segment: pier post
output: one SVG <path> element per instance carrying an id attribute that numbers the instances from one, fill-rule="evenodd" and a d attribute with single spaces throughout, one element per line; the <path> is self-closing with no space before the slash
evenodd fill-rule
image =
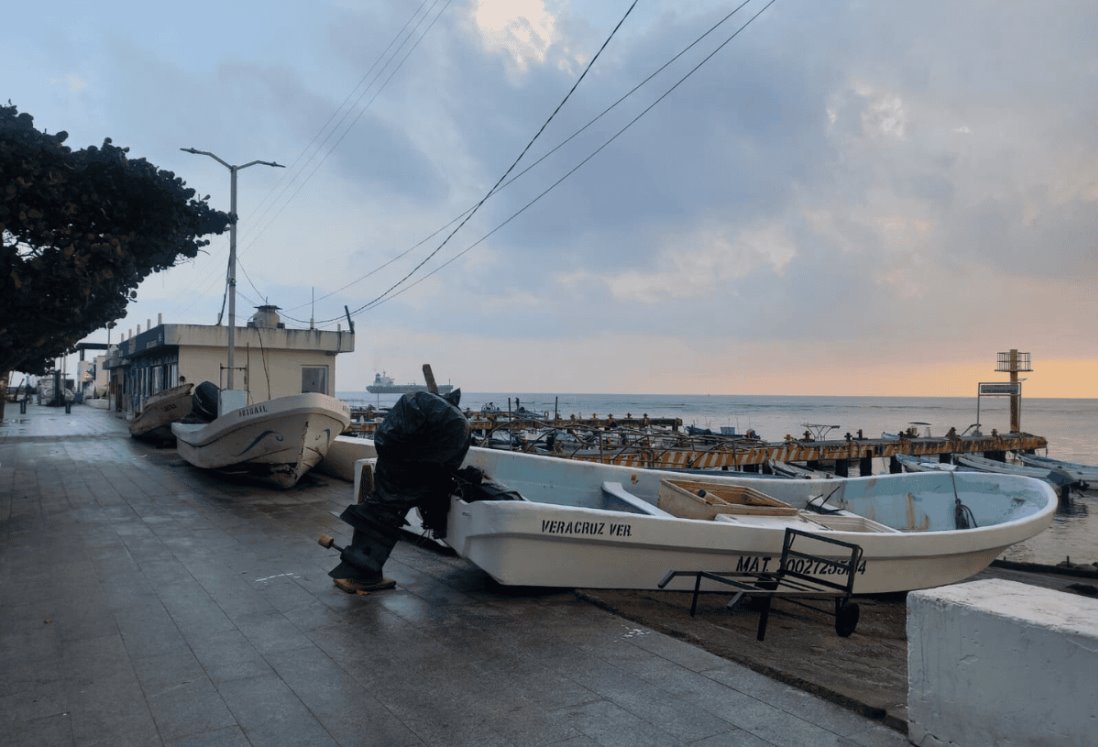
<path id="1" fill-rule="evenodd" d="M 871 476 L 873 473 L 873 458 L 871 452 L 867 451 L 865 456 L 860 459 L 859 466 L 859 474 L 862 476 Z"/>
<path id="2" fill-rule="evenodd" d="M 849 461 L 844 459 L 838 459 L 835 464 L 835 474 L 840 477 L 849 477 Z"/>
<path id="3" fill-rule="evenodd" d="M 889 470 L 890 474 L 897 474 L 903 472 L 902 467 L 894 455 L 889 458 Z"/>

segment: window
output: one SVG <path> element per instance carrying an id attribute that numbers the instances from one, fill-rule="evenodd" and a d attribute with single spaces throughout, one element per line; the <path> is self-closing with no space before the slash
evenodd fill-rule
<path id="1" fill-rule="evenodd" d="M 302 368 L 302 392 L 307 393 L 312 392 L 328 394 L 328 366 L 308 366 Z"/>

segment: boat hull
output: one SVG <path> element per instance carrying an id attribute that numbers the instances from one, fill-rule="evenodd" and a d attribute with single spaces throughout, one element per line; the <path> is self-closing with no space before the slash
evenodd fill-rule
<path id="1" fill-rule="evenodd" d="M 167 440 L 172 438 L 170 424 L 185 417 L 192 412 L 192 385 L 188 383 L 166 390 L 148 398 L 145 402 L 141 411 L 129 424 L 130 433 L 134 437 L 148 439 Z"/>
<path id="2" fill-rule="evenodd" d="M 1077 478 L 1061 470 L 1045 467 L 1034 467 L 1011 464 L 969 454 L 961 454 L 956 457 L 958 464 L 971 469 L 992 473 L 1018 475 L 1022 475 L 1046 481 L 1055 486 L 1065 488 L 1078 482 Z"/>
<path id="3" fill-rule="evenodd" d="M 300 478 L 323 459 L 331 443 L 350 423 L 349 408 L 339 400 L 325 395 L 311 393 L 284 397 L 257 403 L 227 413 L 207 424 L 173 423 L 172 429 L 180 456 L 196 467 L 247 477 L 285 489 L 295 486 Z"/>
<path id="4" fill-rule="evenodd" d="M 1040 457 L 1023 453 L 1018 456 L 1024 464 L 1028 466 L 1061 471 L 1079 482 L 1090 484 L 1098 484 L 1098 466 L 1087 465 L 1062 461 L 1050 458 Z"/>
<path id="5" fill-rule="evenodd" d="M 452 501 L 445 543 L 503 585 L 654 590 L 669 571 L 757 572 L 776 569 L 786 528 L 792 526 L 862 546 L 864 561 L 855 578 L 854 591 L 860 595 L 904 591 L 959 582 L 983 569 L 1006 548 L 1038 533 L 1051 523 L 1057 498 L 1046 483 L 1028 478 L 981 473 L 919 474 L 813 481 L 707 478 L 724 485 L 746 484 L 799 508 L 835 489 L 843 494 L 837 505 L 850 509 L 838 520 L 802 511 L 792 518 L 727 516 L 719 521 L 666 517 L 599 508 L 605 485 L 617 484 L 646 503 L 655 504 L 660 479 L 682 479 L 681 473 L 624 468 L 474 448 L 466 461 L 529 499 L 524 501 Z M 971 510 L 978 527 L 955 530 L 955 498 L 959 498 Z M 834 570 L 823 565 L 803 570 L 827 579 Z M 693 579 L 678 578 L 668 588 L 693 589 Z"/>

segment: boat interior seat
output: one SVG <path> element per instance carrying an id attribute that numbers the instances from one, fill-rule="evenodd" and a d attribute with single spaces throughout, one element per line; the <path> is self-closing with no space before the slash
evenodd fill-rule
<path id="1" fill-rule="evenodd" d="M 797 508 L 751 487 L 733 484 L 690 480 L 664 479 L 659 484 L 659 507 L 672 515 L 682 518 L 712 520 L 719 514 L 733 514 L 753 516 L 777 516 L 792 517 L 800 514 Z"/>
<path id="2" fill-rule="evenodd" d="M 714 521 L 747 526 L 785 528 L 800 528 L 806 531 L 835 531 L 869 533 L 902 533 L 901 531 L 859 515 L 844 511 L 840 514 L 821 515 L 813 512 L 800 512 L 795 516 L 756 515 L 735 514 L 722 511 L 714 517 Z"/>
<path id="3" fill-rule="evenodd" d="M 722 512 L 715 515 L 713 521 L 720 523 L 734 524 L 741 526 L 766 527 L 782 529 L 787 528 L 801 529 L 805 531 L 824 531 L 826 527 L 814 521 L 814 517 L 810 515 L 798 514 L 792 516 L 788 515 L 736 514 Z"/>
<path id="4" fill-rule="evenodd" d="M 812 521 L 826 528 L 838 531 L 870 533 L 903 533 L 902 531 L 855 513 L 847 511 L 841 511 L 834 514 L 810 514 Z"/>
<path id="5" fill-rule="evenodd" d="M 602 486 L 602 492 L 627 504 L 641 512 L 649 515 L 669 517 L 673 515 L 627 491 L 620 482 L 603 481 Z"/>

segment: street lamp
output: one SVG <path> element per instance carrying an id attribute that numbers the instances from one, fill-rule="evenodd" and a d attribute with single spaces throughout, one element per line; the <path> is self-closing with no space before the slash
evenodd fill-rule
<path id="1" fill-rule="evenodd" d="M 211 152 L 198 150 L 193 148 L 180 148 L 185 152 L 207 156 L 215 160 L 230 170 L 231 175 L 230 240 L 230 249 L 228 275 L 229 297 L 228 324 L 227 389 L 232 390 L 234 386 L 235 313 L 236 261 L 237 190 L 237 173 L 247 167 L 259 164 L 280 168 L 286 168 L 282 165 L 274 162 L 255 160 L 242 165 L 234 165 L 230 164 Z"/>

